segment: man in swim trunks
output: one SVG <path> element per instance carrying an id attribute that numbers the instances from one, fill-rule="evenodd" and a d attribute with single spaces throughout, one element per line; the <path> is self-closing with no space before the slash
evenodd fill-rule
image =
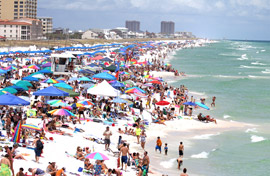
<path id="1" fill-rule="evenodd" d="M 182 157 L 179 157 L 177 160 L 178 166 L 179 171 L 180 169 L 180 168 L 183 163 Z"/>
<path id="2" fill-rule="evenodd" d="M 142 162 L 142 170 L 146 170 L 146 175 L 147 175 L 149 168 L 150 160 L 148 154 L 147 156 L 148 152 L 146 151 L 145 150 L 144 155 Z"/>
<path id="3" fill-rule="evenodd" d="M 183 170 L 183 173 L 180 174 L 180 176 L 188 176 L 187 172 L 186 174 L 187 170 L 185 167 Z"/>
<path id="4" fill-rule="evenodd" d="M 211 108 L 213 105 L 215 108 L 215 103 L 216 97 L 214 95 L 212 98 Z"/>
<path id="5" fill-rule="evenodd" d="M 32 176 L 41 176 L 45 175 L 45 172 L 42 170 L 38 168 L 29 168 L 28 171 L 32 173 Z"/>
<path id="6" fill-rule="evenodd" d="M 184 146 L 182 142 L 180 142 L 179 149 L 179 156 L 182 157 L 183 157 Z"/>
<path id="7" fill-rule="evenodd" d="M 155 151 L 157 151 L 157 148 L 160 152 L 161 154 L 161 150 L 162 142 L 160 138 L 161 137 L 157 137 L 156 146 Z"/>
<path id="8" fill-rule="evenodd" d="M 123 155 L 122 156 L 121 159 L 122 163 L 121 161 L 122 165 L 122 171 L 123 169 L 123 163 L 125 163 L 125 172 L 127 168 L 128 155 L 129 153 L 130 155 L 129 150 L 125 142 L 123 145 L 123 146 L 120 151 L 119 156 Z"/>
<path id="9" fill-rule="evenodd" d="M 105 137 L 105 150 L 109 150 L 108 149 L 110 146 L 110 136 L 112 136 L 112 132 L 110 130 L 108 126 L 107 125 L 105 132 L 103 134 Z"/>

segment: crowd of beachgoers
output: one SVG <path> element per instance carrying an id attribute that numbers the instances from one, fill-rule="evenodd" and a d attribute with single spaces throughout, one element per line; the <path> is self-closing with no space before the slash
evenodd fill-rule
<path id="1" fill-rule="evenodd" d="M 31 52 L 16 51 L 2 54 L 0 61 L 1 84 L 0 97 L 1 131 L 0 145 L 1 159 L 0 176 L 49 175 L 53 176 L 76 175 L 133 175 L 144 176 L 153 174 L 159 175 L 151 170 L 151 161 L 148 153 L 145 149 L 151 125 L 158 125 L 164 127 L 168 121 L 177 121 L 185 118 L 194 119 L 194 108 L 208 108 L 205 104 L 205 99 L 196 100 L 189 93 L 188 88 L 183 85 L 176 87 L 171 86 L 164 80 L 163 76 L 178 79 L 185 76 L 185 73 L 175 69 L 166 61 L 175 50 L 201 45 L 200 41 L 193 41 L 124 43 L 111 45 L 101 45 L 94 47 L 69 47 L 41 52 Z M 187 170 L 184 166 L 183 158 L 184 154 L 184 143 L 179 140 L 179 156 L 176 167 L 181 176 L 187 176 Z M 74 54 L 68 60 L 66 65 L 67 69 L 65 73 L 60 72 L 56 73 L 60 60 L 51 60 L 55 53 L 61 55 Z M 156 136 L 157 142 L 153 149 L 166 155 L 169 151 L 166 143 L 162 144 L 160 136 Z M 215 119 L 200 113 L 196 119 L 203 122 L 212 122 L 217 123 Z M 215 106 L 215 97 L 213 97 L 211 106 Z"/>

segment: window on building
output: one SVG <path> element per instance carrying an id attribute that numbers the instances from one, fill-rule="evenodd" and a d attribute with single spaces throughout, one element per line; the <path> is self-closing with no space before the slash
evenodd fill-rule
<path id="1" fill-rule="evenodd" d="M 26 34 L 26 31 L 22 31 L 21 34 Z"/>
<path id="2" fill-rule="evenodd" d="M 18 28 L 18 25 L 16 25 L 16 28 Z"/>
<path id="3" fill-rule="evenodd" d="M 20 1 L 20 4 L 23 4 L 23 1 Z"/>
<path id="4" fill-rule="evenodd" d="M 23 13 L 20 13 L 20 16 L 23 16 Z"/>
<path id="5" fill-rule="evenodd" d="M 12 35 L 10 35 L 10 38 L 12 38 Z"/>
<path id="6" fill-rule="evenodd" d="M 4 30 L 4 33 L 6 33 L 6 30 Z"/>
<path id="7" fill-rule="evenodd" d="M 23 12 L 23 9 L 20 9 L 20 12 Z"/>
<path id="8" fill-rule="evenodd" d="M 17 16 L 18 14 L 19 13 L 14 13 L 14 16 Z"/>
<path id="9" fill-rule="evenodd" d="M 6 25 L 4 25 L 4 28 L 6 28 Z"/>
<path id="10" fill-rule="evenodd" d="M 3 36 L 6 37 L 6 35 Z"/>
<path id="11" fill-rule="evenodd" d="M 14 4 L 18 4 L 18 1 L 14 1 Z"/>
<path id="12" fill-rule="evenodd" d="M 23 8 L 23 5 L 20 5 L 20 8 Z"/>
<path id="13" fill-rule="evenodd" d="M 10 30 L 10 33 L 12 33 L 12 30 Z"/>
<path id="14" fill-rule="evenodd" d="M 18 5 L 14 5 L 14 8 L 18 8 Z"/>
<path id="15" fill-rule="evenodd" d="M 26 29 L 26 26 L 22 26 L 22 29 Z"/>
<path id="16" fill-rule="evenodd" d="M 14 9 L 14 12 L 18 12 L 18 9 Z"/>

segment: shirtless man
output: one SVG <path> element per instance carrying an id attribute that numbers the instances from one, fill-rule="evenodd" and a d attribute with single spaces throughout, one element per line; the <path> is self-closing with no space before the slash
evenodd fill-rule
<path id="1" fill-rule="evenodd" d="M 146 151 L 145 150 L 143 159 L 142 164 L 142 170 L 146 170 L 146 175 L 147 175 L 149 168 L 150 160 L 148 154 L 147 156 L 148 152 Z"/>
<path id="2" fill-rule="evenodd" d="M 215 103 L 216 97 L 214 95 L 212 99 L 211 107 L 214 106 L 215 108 Z"/>
<path id="3" fill-rule="evenodd" d="M 182 157 L 179 157 L 177 160 L 178 166 L 179 171 L 180 169 L 180 168 L 183 163 Z"/>
<path id="4" fill-rule="evenodd" d="M 182 142 L 180 142 L 179 149 L 179 156 L 182 157 L 183 157 L 184 146 Z"/>
<path id="5" fill-rule="evenodd" d="M 125 163 L 125 172 L 127 168 L 128 155 L 129 153 L 130 155 L 129 150 L 126 144 L 127 143 L 124 143 L 122 148 L 120 150 L 119 156 L 123 155 L 122 156 L 121 158 L 122 168 L 123 171 L 123 163 Z"/>
<path id="6" fill-rule="evenodd" d="M 108 149 L 110 146 L 110 136 L 112 136 L 112 132 L 110 130 L 108 126 L 106 127 L 106 131 L 104 131 L 103 136 L 105 136 L 105 150 L 109 150 Z"/>
<path id="7" fill-rule="evenodd" d="M 180 176 L 188 176 L 187 172 L 186 174 L 187 170 L 185 167 L 183 170 L 183 173 L 180 174 Z"/>

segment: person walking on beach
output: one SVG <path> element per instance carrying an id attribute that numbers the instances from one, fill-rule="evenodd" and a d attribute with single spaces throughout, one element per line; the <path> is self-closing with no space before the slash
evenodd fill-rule
<path id="1" fill-rule="evenodd" d="M 214 95 L 212 98 L 211 108 L 213 105 L 215 108 L 215 103 L 216 97 Z"/>
<path id="2" fill-rule="evenodd" d="M 35 150 L 34 148 L 35 153 L 35 157 L 37 164 L 39 162 L 39 158 L 41 155 L 43 148 L 43 144 L 39 137 L 35 137 L 37 138 L 33 141 L 33 146 L 35 146 Z"/>
<path id="3" fill-rule="evenodd" d="M 141 146 L 144 151 L 146 140 L 146 135 L 144 131 L 144 129 L 141 134 Z"/>
<path id="4" fill-rule="evenodd" d="M 165 150 L 165 155 L 167 155 L 168 149 L 168 145 L 169 144 L 165 143 L 164 152 Z"/>
<path id="5" fill-rule="evenodd" d="M 125 172 L 127 170 L 127 166 L 128 158 L 129 150 L 125 142 L 123 145 L 123 146 L 120 151 L 119 156 L 121 156 L 122 154 L 121 161 L 122 164 L 120 165 L 122 166 L 121 170 L 123 170 L 123 163 L 125 163 Z"/>
<path id="6" fill-rule="evenodd" d="M 182 157 L 183 157 L 184 146 L 182 141 L 181 143 L 180 141 L 179 150 L 179 156 Z"/>
<path id="7" fill-rule="evenodd" d="M 156 146 L 155 151 L 157 151 L 157 148 L 160 152 L 161 154 L 161 150 L 162 142 L 160 138 L 161 137 L 157 137 Z"/>
<path id="8" fill-rule="evenodd" d="M 135 130 L 135 133 L 137 138 L 137 142 L 139 145 L 139 140 L 141 133 L 141 129 L 139 125 L 140 124 L 138 124 Z"/>
<path id="9" fill-rule="evenodd" d="M 110 130 L 108 126 L 107 125 L 105 132 L 104 131 L 103 136 L 105 136 L 105 150 L 109 150 L 108 149 L 110 146 L 110 136 L 112 136 L 112 132 Z"/>
<path id="10" fill-rule="evenodd" d="M 186 174 L 187 170 L 185 167 L 183 170 L 183 173 L 180 174 L 180 176 L 188 176 L 187 172 Z"/>

